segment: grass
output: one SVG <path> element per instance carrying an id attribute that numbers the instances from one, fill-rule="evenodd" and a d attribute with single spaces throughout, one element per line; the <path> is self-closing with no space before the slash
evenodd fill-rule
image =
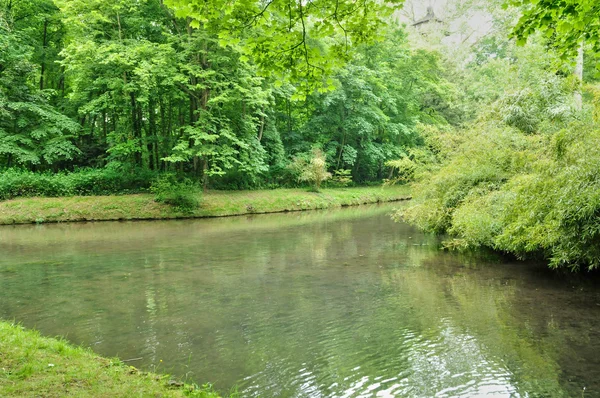
<path id="1" fill-rule="evenodd" d="M 143 372 L 116 359 L 109 359 L 98 356 L 89 349 L 74 346 L 63 340 L 43 337 L 36 331 L 25 329 L 17 324 L 0 321 L 0 397 L 183 397 L 214 398 L 220 397 L 208 385 L 200 387 L 171 380 L 169 376 Z"/>
<path id="2" fill-rule="evenodd" d="M 409 199 L 409 188 L 405 186 L 394 186 L 390 187 L 374 187 L 323 189 L 318 193 L 310 192 L 300 189 L 283 189 L 256 191 L 209 191 L 201 196 L 201 206 L 194 211 L 186 212 L 165 204 L 155 202 L 153 194 L 145 194 L 114 196 L 80 196 L 56 198 L 24 198 L 0 202 L 0 225 L 35 223 L 82 221 L 137 220 L 215 217 L 239 215 L 322 209 L 381 202 L 386 202 Z"/>

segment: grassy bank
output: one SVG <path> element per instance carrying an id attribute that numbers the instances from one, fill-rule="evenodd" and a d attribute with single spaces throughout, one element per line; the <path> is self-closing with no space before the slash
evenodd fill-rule
<path id="1" fill-rule="evenodd" d="M 128 366 L 119 360 L 100 357 L 88 349 L 73 346 L 64 341 L 40 336 L 38 332 L 25 329 L 18 325 L 0 321 L 0 397 L 174 397 L 188 397 L 219 398 L 210 388 L 179 383 L 164 375 L 142 372 L 133 367 Z"/>
<path id="2" fill-rule="evenodd" d="M 300 189 L 285 189 L 254 191 L 211 191 L 203 195 L 201 207 L 192 212 L 183 212 L 171 206 L 155 202 L 153 195 L 146 194 L 115 196 L 81 196 L 54 198 L 24 198 L 0 202 L 0 225 L 50 222 L 136 220 L 213 217 L 237 215 L 322 209 L 364 204 L 409 199 L 409 189 L 405 186 L 384 187 L 323 189 L 319 194 Z"/>

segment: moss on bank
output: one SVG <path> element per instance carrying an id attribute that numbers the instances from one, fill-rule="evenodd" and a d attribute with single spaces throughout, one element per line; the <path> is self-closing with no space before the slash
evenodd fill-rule
<path id="1" fill-rule="evenodd" d="M 384 187 L 323 189 L 319 194 L 300 189 L 283 189 L 256 191 L 211 191 L 202 195 L 201 207 L 192 212 L 183 212 L 171 206 L 155 202 L 153 195 L 146 194 L 115 196 L 82 196 L 55 198 L 24 198 L 0 202 L 0 224 L 17 224 L 51 222 L 133 220 L 214 217 L 259 213 L 266 213 L 322 209 L 363 204 L 409 199 L 409 187 L 403 186 Z"/>
<path id="2" fill-rule="evenodd" d="M 0 397 L 183 397 L 218 398 L 219 396 L 208 386 L 201 387 L 175 382 L 169 376 L 143 372 L 118 360 L 100 357 L 88 349 L 74 346 L 64 341 L 40 336 L 37 331 L 27 330 L 16 324 L 0 321 Z"/>

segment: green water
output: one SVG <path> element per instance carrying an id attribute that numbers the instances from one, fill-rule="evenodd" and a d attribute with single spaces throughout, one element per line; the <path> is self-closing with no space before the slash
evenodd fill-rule
<path id="1" fill-rule="evenodd" d="M 482 396 L 547 397 L 600 397 L 600 290 L 597 279 L 566 277 L 548 272 L 543 266 L 464 256 L 438 251 L 437 240 L 389 219 L 393 204 L 322 212 L 297 213 L 207 220 L 0 227 L 0 318 L 14 319 L 47 335 L 65 335 L 70 341 L 92 347 L 97 353 L 129 359 L 143 358 L 129 363 L 144 369 L 168 372 L 196 382 L 212 381 L 217 389 L 225 393 L 235 385 L 243 397 L 470 397 Z"/>

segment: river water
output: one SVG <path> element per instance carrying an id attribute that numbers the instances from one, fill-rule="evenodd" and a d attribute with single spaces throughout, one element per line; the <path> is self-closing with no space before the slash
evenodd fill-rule
<path id="1" fill-rule="evenodd" d="M 90 347 L 103 355 L 135 360 L 128 363 L 149 371 L 167 372 L 196 383 L 210 381 L 224 394 L 234 388 L 244 397 L 600 397 L 600 286 L 598 279 L 560 275 L 547 270 L 543 265 L 528 264 L 480 256 L 468 256 L 439 251 L 437 239 L 389 220 L 394 204 L 326 211 L 201 220 L 77 224 L 0 227 L 0 318 L 16 320 L 49 336 L 64 335 L 69 341 Z"/>

